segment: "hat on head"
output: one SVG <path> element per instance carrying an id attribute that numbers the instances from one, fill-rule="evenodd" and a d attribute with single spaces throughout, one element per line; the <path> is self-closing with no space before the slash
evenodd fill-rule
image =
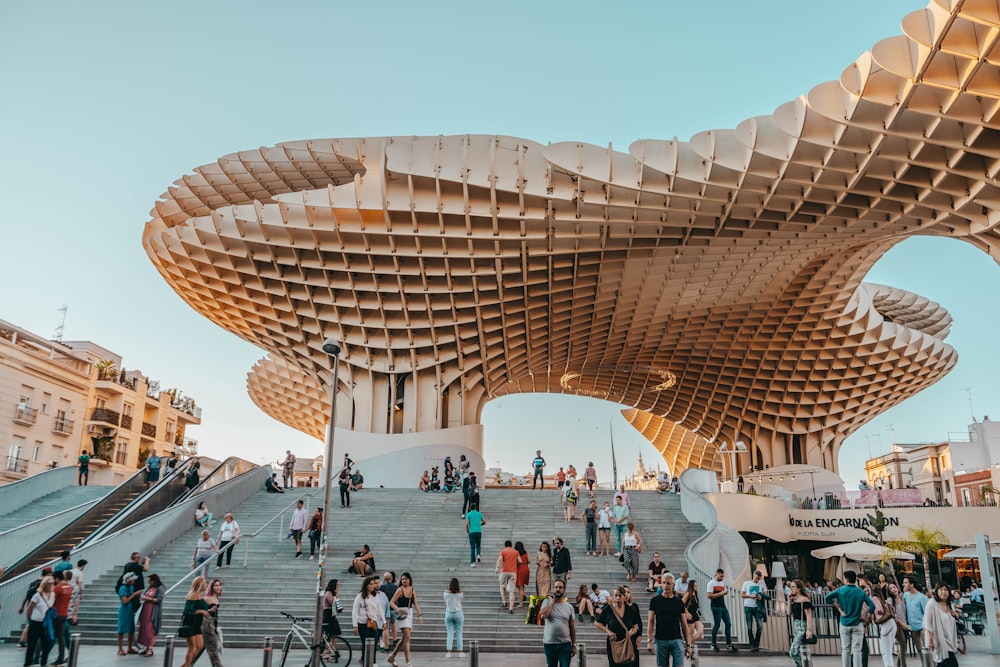
<path id="1" fill-rule="evenodd" d="M 54 573 L 53 572 L 53 568 L 49 566 L 45 566 L 42 570 L 42 575 L 46 575 Z"/>
<path id="2" fill-rule="evenodd" d="M 131 583 L 131 582 L 136 580 L 139 577 L 135 573 L 129 572 L 123 576 L 122 581 L 125 584 Z"/>

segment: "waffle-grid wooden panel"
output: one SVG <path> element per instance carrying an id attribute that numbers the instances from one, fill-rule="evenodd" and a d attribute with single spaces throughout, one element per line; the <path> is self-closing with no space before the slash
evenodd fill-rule
<path id="1" fill-rule="evenodd" d="M 329 363 L 319 346 L 326 335 L 344 342 L 341 426 L 379 433 L 422 431 L 477 422 L 489 398 L 516 392 L 554 391 L 606 398 L 635 408 L 626 415 L 676 467 L 719 464 L 711 443 L 741 439 L 752 444 L 753 463 L 776 465 L 797 460 L 835 470 L 841 441 L 867 420 L 942 378 L 957 359 L 944 340 L 951 320 L 942 307 L 905 291 L 860 283 L 869 269 L 891 246 L 915 234 L 964 239 L 996 257 L 998 250 L 1000 143 L 1000 13 L 995 2 L 941 2 L 904 18 L 903 35 L 884 40 L 846 69 L 840 80 L 822 84 L 768 116 L 749 119 L 732 130 L 711 130 L 683 141 L 638 140 L 626 152 L 578 143 L 548 145 L 502 136 L 400 137 L 303 141 L 229 155 L 178 180 L 158 201 L 142 237 L 148 254 L 168 283 L 200 313 L 268 352 L 247 383 L 255 402 L 272 415 L 308 433 L 320 432 Z"/>

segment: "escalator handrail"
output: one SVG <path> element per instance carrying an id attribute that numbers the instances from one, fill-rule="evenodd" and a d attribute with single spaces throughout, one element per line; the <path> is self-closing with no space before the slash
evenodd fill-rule
<path id="1" fill-rule="evenodd" d="M 34 520 L 27 523 L 23 523 L 13 528 L 0 532 L 0 540 L 9 538 L 15 532 L 30 527 L 37 523 L 49 520 L 53 518 L 96 503 L 100 501 L 100 497 L 96 499 L 87 501 Z"/>
<path id="2" fill-rule="evenodd" d="M 78 523 L 87 519 L 119 499 L 122 494 L 131 491 L 138 478 L 145 476 L 145 471 L 141 468 L 121 483 L 63 529 L 55 533 L 47 540 L 41 543 L 37 547 L 7 568 L 0 580 L 1 581 L 13 578 L 19 574 L 25 566 L 38 552 L 46 549 L 53 543 L 59 540 Z M 55 563 L 58 559 L 53 558 L 51 563 Z M 71 545 L 70 550 L 76 545 Z"/>
<path id="3" fill-rule="evenodd" d="M 178 477 L 196 461 L 200 461 L 205 457 L 192 457 L 180 462 L 165 475 L 155 484 L 143 491 L 111 518 L 92 533 L 81 541 L 77 548 L 97 540 L 116 531 L 121 527 L 121 523 L 141 507 L 149 500 L 159 494 L 168 490 L 171 484 L 175 484 Z M 143 467 L 139 472 L 145 472 Z"/>
<path id="4" fill-rule="evenodd" d="M 260 467 L 259 465 L 240 457 L 232 456 L 225 459 L 209 473 L 199 480 L 199 484 L 183 493 L 169 505 L 172 506 L 182 502 L 191 497 L 200 494 L 215 485 L 213 479 L 217 473 L 224 470 L 232 462 L 238 462 L 248 464 L 246 468 L 241 471 L 237 470 L 234 477 Z"/>

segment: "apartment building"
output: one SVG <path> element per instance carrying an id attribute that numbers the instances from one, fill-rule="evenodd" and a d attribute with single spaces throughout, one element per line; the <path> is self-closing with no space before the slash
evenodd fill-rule
<path id="1" fill-rule="evenodd" d="M 74 465 L 83 450 L 91 454 L 91 469 L 109 469 L 113 481 L 120 482 L 142 465 L 152 448 L 162 455 L 176 454 L 182 459 L 197 453 L 197 441 L 188 437 L 187 428 L 200 423 L 201 409 L 178 389 L 161 388 L 160 383 L 135 370 L 125 370 L 122 357 L 90 341 L 53 342 L 0 319 L 0 445 L 6 448 L 0 483 L 13 481 L 52 467 Z"/>

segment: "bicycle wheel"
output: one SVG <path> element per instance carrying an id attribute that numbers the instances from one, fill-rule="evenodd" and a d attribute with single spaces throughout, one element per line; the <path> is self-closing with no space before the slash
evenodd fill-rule
<path id="1" fill-rule="evenodd" d="M 284 667 L 286 662 L 292 641 L 293 634 L 290 630 L 285 638 L 283 645 L 281 658 L 279 663 L 279 667 Z"/>
<path id="2" fill-rule="evenodd" d="M 343 636 L 336 635 L 325 637 L 325 644 L 323 658 L 328 664 L 332 663 L 347 667 L 351 664 L 353 652 L 350 642 Z"/>

